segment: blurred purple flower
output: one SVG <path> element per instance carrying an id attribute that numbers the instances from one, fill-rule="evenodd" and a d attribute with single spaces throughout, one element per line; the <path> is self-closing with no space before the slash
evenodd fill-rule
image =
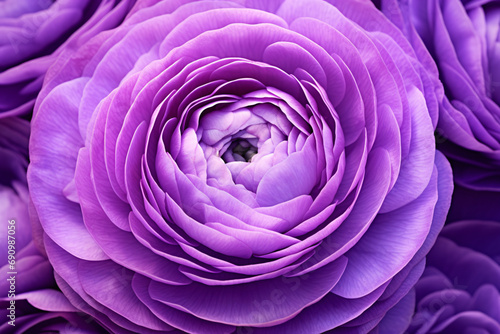
<path id="1" fill-rule="evenodd" d="M 425 257 L 443 224 L 452 192 L 450 165 L 434 148 L 434 132 L 441 93 L 435 68 L 421 64 L 431 58 L 421 49 L 417 55 L 401 33 L 368 1 L 145 1 L 140 1 L 120 27 L 98 35 L 54 64 L 37 101 L 30 145 L 29 183 L 34 207 L 43 228 L 46 252 L 55 269 L 57 283 L 73 305 L 95 317 L 111 331 L 120 333 L 182 330 L 191 333 L 275 333 L 368 332 L 387 315 L 404 314 L 407 321 L 413 308 L 411 298 L 402 299 L 422 274 Z M 390 329 L 404 329 L 408 322 Z"/>
<path id="2" fill-rule="evenodd" d="M 478 191 L 500 191 L 500 0 L 409 0 L 398 2 L 408 25 L 412 23 L 437 64 L 447 97 L 441 104 L 439 122 L 436 132 L 438 136 L 438 148 L 449 158 L 453 168 L 455 182 L 462 187 Z M 382 1 L 382 8 L 388 16 L 394 18 L 399 6 L 395 0 Z"/>
<path id="3" fill-rule="evenodd" d="M 26 178 L 26 172 L 28 165 L 28 146 L 30 127 L 28 122 L 18 118 L 12 117 L 10 118 L 0 119 L 0 218 L 2 227 L 0 231 L 0 266 L 6 265 L 8 258 L 8 248 L 7 237 L 9 221 L 14 220 L 16 227 L 16 240 L 18 249 L 25 247 L 32 239 L 31 225 L 28 210 L 29 197 Z"/>
<path id="4" fill-rule="evenodd" d="M 114 27 L 122 21 L 134 0 L 26 0 L 5 0 L 0 2 L 0 118 L 29 113 L 32 109 L 48 68 L 61 53 L 63 48 L 77 48 L 99 32 Z"/>
<path id="5" fill-rule="evenodd" d="M 15 333 L 78 333 L 82 334 L 101 333 L 107 333 L 104 329 L 98 325 L 94 319 L 89 316 L 78 311 L 56 287 L 52 268 L 48 260 L 40 254 L 32 242 L 22 248 L 17 248 L 15 270 L 16 274 L 11 275 L 12 270 L 7 264 L 0 268 L 0 332 L 4 334 Z M 12 291 L 11 283 L 15 284 Z"/>
<path id="6" fill-rule="evenodd" d="M 409 329 L 409 333 L 441 333 L 445 334 L 468 333 L 500 333 L 500 223 L 487 221 L 462 221 L 449 224 L 444 228 L 437 241 L 427 258 L 427 265 L 423 276 L 416 285 L 417 309 Z"/>
<path id="7" fill-rule="evenodd" d="M 60 291 L 56 291 L 53 270 L 47 258 L 40 254 L 32 241 L 32 229 L 28 213 L 28 206 L 29 198 L 26 179 L 26 171 L 28 164 L 28 147 L 29 123 L 21 119 L 12 117 L 0 119 L 0 218 L 1 222 L 0 243 L 0 333 L 38 333 L 50 331 L 73 333 L 92 333 L 98 328 L 94 321 L 87 316 L 83 317 L 77 314 L 77 309 L 73 307 Z M 15 233 L 9 234 L 12 246 L 9 253 L 8 232 L 10 226 Z M 11 313 L 10 308 L 14 310 L 13 317 L 8 317 Z M 14 319 L 15 326 L 7 323 Z M 91 319 L 94 324 L 86 323 L 87 319 Z M 11 290 L 11 282 L 15 287 Z M 15 303 L 11 306 L 12 299 Z M 14 281 L 10 280 L 14 276 Z"/>

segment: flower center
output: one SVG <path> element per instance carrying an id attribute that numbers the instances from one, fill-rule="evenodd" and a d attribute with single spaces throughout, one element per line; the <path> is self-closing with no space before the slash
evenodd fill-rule
<path id="1" fill-rule="evenodd" d="M 227 163 L 231 161 L 251 162 L 252 157 L 258 153 L 258 148 L 250 143 L 244 139 L 237 139 L 231 143 L 226 152 L 222 155 L 222 159 Z M 232 159 L 228 156 L 231 155 Z"/>

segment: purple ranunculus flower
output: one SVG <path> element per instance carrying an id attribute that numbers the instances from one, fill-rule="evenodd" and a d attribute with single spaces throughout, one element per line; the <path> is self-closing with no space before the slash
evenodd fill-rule
<path id="1" fill-rule="evenodd" d="M 31 111 L 47 70 L 64 48 L 76 48 L 101 31 L 112 28 L 121 22 L 135 0 L 2 0 L 0 4 L 0 118 L 24 114 Z"/>
<path id="2" fill-rule="evenodd" d="M 461 221 L 449 224 L 444 228 L 435 245 L 428 256 L 426 269 L 422 277 L 416 285 L 417 308 L 408 333 L 441 333 L 445 334 L 474 333 L 500 333 L 500 223 L 488 221 Z"/>
<path id="3" fill-rule="evenodd" d="M 34 208 L 43 229 L 46 252 L 55 270 L 57 283 L 71 302 L 82 311 L 92 314 L 112 332 L 120 333 L 182 330 L 191 333 L 274 333 L 369 332 L 385 317 L 408 316 L 413 309 L 412 298 L 404 298 L 424 270 L 424 258 L 442 227 L 449 204 L 452 188 L 450 167 L 434 146 L 434 127 L 437 121 L 437 75 L 432 66 L 424 66 L 402 33 L 369 1 L 150 1 L 139 1 L 119 28 L 100 34 L 53 65 L 41 91 L 33 119 L 28 178 Z M 404 323 L 389 330 L 402 329 L 409 323 Z"/>
<path id="4" fill-rule="evenodd" d="M 447 97 L 442 103 L 437 131 L 439 148 L 450 160 L 453 168 L 455 182 L 462 187 L 478 191 L 490 191 L 500 192 L 500 33 L 500 2 L 496 0 L 410 0 L 398 2 L 407 17 L 407 22 L 411 22 L 427 47 L 437 64 Z M 394 0 L 382 1 L 382 7 L 389 15 L 398 9 Z"/>

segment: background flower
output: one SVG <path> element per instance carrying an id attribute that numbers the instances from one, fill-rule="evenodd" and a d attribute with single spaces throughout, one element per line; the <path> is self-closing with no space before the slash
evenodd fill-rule
<path id="1" fill-rule="evenodd" d="M 17 248 L 15 269 L 11 270 L 7 264 L 0 268 L 0 315 L 1 319 L 0 330 L 4 334 L 15 333 L 107 333 L 104 329 L 98 325 L 94 319 L 89 316 L 78 311 L 56 287 L 52 268 L 46 257 L 42 256 L 32 242 L 22 248 Z M 15 270 L 15 297 L 10 297 L 10 273 Z M 11 312 L 9 308 L 13 308 L 15 313 L 10 317 Z M 11 300 L 16 301 L 12 307 Z M 8 323 L 13 320 L 12 324 Z"/>
<path id="2" fill-rule="evenodd" d="M 69 333 L 73 330 L 81 330 L 80 333 L 94 333 L 97 327 L 94 320 L 92 324 L 86 322 L 90 317 L 77 315 L 77 309 L 71 305 L 61 292 L 56 290 L 53 270 L 47 258 L 40 254 L 32 241 L 32 228 L 28 214 L 29 198 L 26 179 L 26 171 L 28 164 L 28 149 L 29 123 L 22 119 L 12 117 L 0 119 L 0 196 L 0 218 L 2 225 L 0 232 L 0 320 L 0 333 L 39 333 L 43 331 L 57 331 Z M 14 226 L 14 245 L 15 249 L 14 258 L 15 264 L 8 263 L 8 226 Z M 15 300 L 15 326 L 8 324 L 10 311 L 11 300 Z M 9 296 L 11 272 L 15 272 L 15 296 Z M 35 236 L 42 236 L 35 232 Z"/>
<path id="3" fill-rule="evenodd" d="M 101 31 L 112 28 L 119 24 L 131 6 L 133 0 L 102 0 L 97 1 L 89 0 L 6 0 L 0 2 L 0 118 L 24 114 L 31 112 L 37 95 L 41 87 L 46 71 L 56 58 L 62 53 L 61 44 L 66 48 L 76 48 Z"/>
<path id="4" fill-rule="evenodd" d="M 417 310 L 409 330 L 410 333 L 462 333 L 479 332 L 496 333 L 500 332 L 500 250 L 498 240 L 500 233 L 500 226 L 499 222 L 481 221 L 462 221 L 449 224 L 443 230 L 435 245 L 427 257 L 427 265 L 423 276 L 416 286 Z"/>
<path id="5" fill-rule="evenodd" d="M 420 43 L 411 33 L 412 28 L 407 25 L 413 25 L 436 62 L 447 97 L 441 102 L 439 123 L 436 131 L 438 148 L 449 158 L 453 168 L 455 181 L 459 190 L 454 195 L 449 220 L 466 219 L 500 219 L 496 204 L 500 198 L 500 56 L 499 48 L 500 1 L 439 0 L 411 1 L 381 1 L 384 12 L 394 21 L 400 20 L 397 18 L 400 8 L 406 20 L 401 26 L 406 26 L 407 35 L 414 45 Z"/>
<path id="6" fill-rule="evenodd" d="M 26 172 L 28 165 L 28 144 L 30 127 L 27 121 L 13 117 L 10 118 L 0 119 L 0 161 L 3 161 L 0 165 L 0 217 L 2 224 L 2 228 L 0 232 L 0 266 L 6 265 L 8 258 L 8 248 L 7 237 L 9 221 L 14 219 L 15 223 L 17 248 L 20 250 L 27 245 L 32 239 L 32 235 L 30 219 L 28 215 L 28 207 L 29 197 L 26 178 Z"/>
<path id="7" fill-rule="evenodd" d="M 409 313 L 413 308 L 411 298 L 403 299 L 424 270 L 424 258 L 442 227 L 452 191 L 450 168 L 443 157 L 435 152 L 433 131 L 437 120 L 439 93 L 435 68 L 424 68 L 402 33 L 367 1 L 140 1 L 119 28 L 98 35 L 73 53 L 55 61 L 37 101 L 32 133 L 29 181 L 34 206 L 44 232 L 45 248 L 56 273 L 56 281 L 70 301 L 82 311 L 92 314 L 112 332 L 146 332 L 180 330 L 188 332 L 318 333 L 330 330 L 369 332 L 387 315 Z"/>

